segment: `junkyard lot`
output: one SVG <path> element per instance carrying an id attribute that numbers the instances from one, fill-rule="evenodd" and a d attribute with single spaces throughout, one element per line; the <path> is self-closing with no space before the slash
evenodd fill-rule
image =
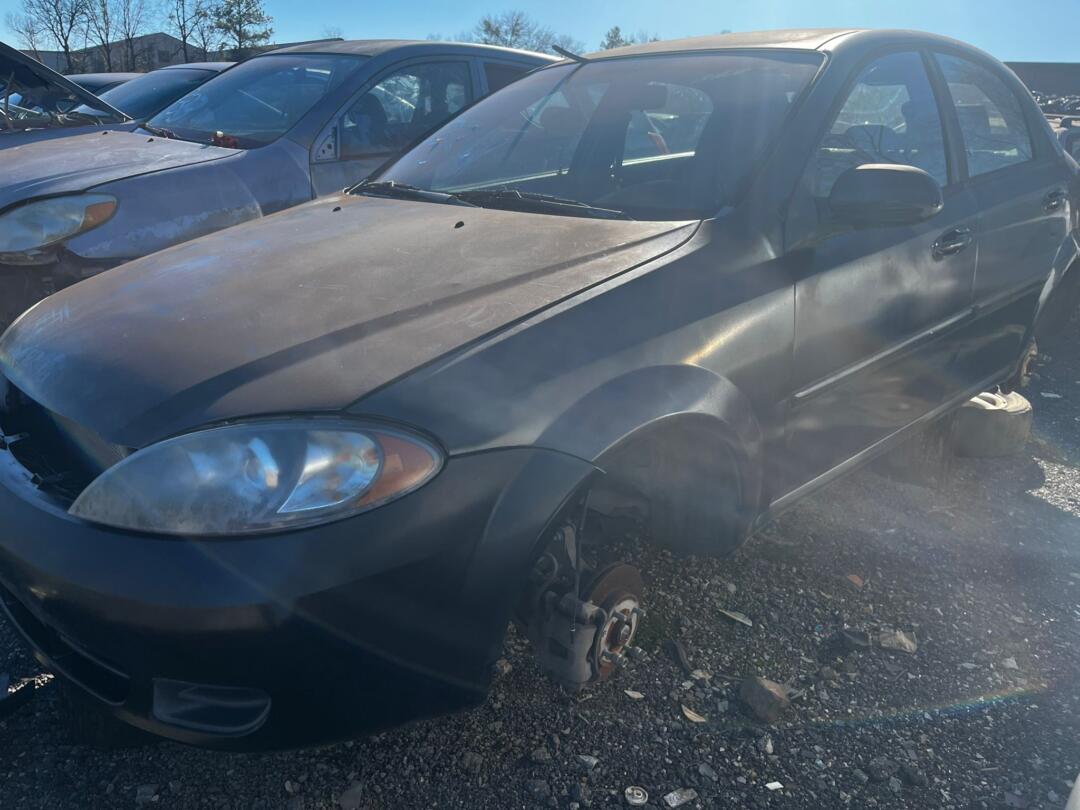
<path id="1" fill-rule="evenodd" d="M 640 784 L 656 808 L 673 789 L 692 787 L 700 798 L 686 806 L 1061 807 L 1080 766 L 1080 361 L 1075 350 L 1080 326 L 1075 320 L 1028 393 L 1036 406 L 1036 438 L 1021 457 L 1001 461 L 957 460 L 943 485 L 927 488 L 866 471 L 840 482 L 788 513 L 730 561 L 683 561 L 640 547 L 651 610 L 645 644 L 651 656 L 605 684 L 571 698 L 538 674 L 525 643 L 512 634 L 489 702 L 477 711 L 326 748 L 257 756 L 206 752 L 165 743 L 109 754 L 74 745 L 60 722 L 52 687 L 0 725 L 0 806 L 9 807 L 436 807 L 626 806 L 624 788 Z M 777 725 L 766 728 L 745 714 L 737 698 L 738 677 L 757 673 L 804 691 Z M 836 658 L 828 640 L 842 625 L 871 630 L 885 626 L 913 630 L 920 643 L 916 655 L 873 649 Z M 0 627 L 0 669 L 20 678 L 40 671 L 6 624 Z M 696 685 L 662 649 L 666 637 L 681 639 L 694 667 L 712 675 Z M 755 621 L 752 629 L 730 621 L 718 609 L 740 611 Z M 704 724 L 684 720 L 682 704 L 708 719 Z M 591 772 L 579 754 L 599 759 Z"/>

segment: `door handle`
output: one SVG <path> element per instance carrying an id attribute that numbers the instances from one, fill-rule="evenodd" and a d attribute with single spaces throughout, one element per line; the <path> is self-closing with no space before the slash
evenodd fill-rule
<path id="1" fill-rule="evenodd" d="M 1061 189 L 1056 189 L 1045 196 L 1043 202 L 1043 207 L 1045 211 L 1052 212 L 1061 209 L 1066 203 L 1068 199 L 1068 193 Z"/>
<path id="2" fill-rule="evenodd" d="M 971 245 L 974 240 L 970 228 L 963 227 L 949 230 L 940 236 L 932 245 L 932 253 L 935 258 L 941 258 L 957 254 L 961 252 Z"/>

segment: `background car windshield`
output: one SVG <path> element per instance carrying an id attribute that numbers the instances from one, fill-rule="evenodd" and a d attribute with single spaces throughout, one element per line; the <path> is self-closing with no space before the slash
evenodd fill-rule
<path id="1" fill-rule="evenodd" d="M 287 132 L 321 99 L 339 85 L 359 67 L 366 57 L 335 54 L 279 54 L 254 58 L 216 77 L 161 111 L 148 122 L 151 126 L 168 130 L 178 138 L 209 143 L 223 141 L 242 148 L 251 148 L 268 144 Z"/>
<path id="2" fill-rule="evenodd" d="M 8 75 L 0 76 L 0 131 L 70 126 L 87 123 L 86 115 L 92 116 L 91 122 L 116 123 L 122 120 L 114 113 L 101 110 L 76 110 L 80 100 L 76 94 L 58 86 L 45 85 L 26 71 L 21 72 L 27 75 L 21 81 L 19 71 L 14 71 Z"/>
<path id="3" fill-rule="evenodd" d="M 142 119 L 160 109 L 171 101 L 179 98 L 200 85 L 213 75 L 210 71 L 198 69 L 177 68 L 167 70 L 155 71 L 124 83 L 100 94 L 99 98 L 136 119 Z M 81 105 L 76 111 L 88 114 L 98 114 L 96 110 L 88 105 Z"/>
<path id="4" fill-rule="evenodd" d="M 821 64 L 818 54 L 728 52 L 724 53 L 609 60 L 547 69 L 527 77 L 473 107 L 412 150 L 378 179 L 447 192 L 505 189 L 556 196 L 622 212 L 636 219 L 688 219 L 709 217 L 734 198 L 753 165 L 777 134 L 792 103 Z"/>

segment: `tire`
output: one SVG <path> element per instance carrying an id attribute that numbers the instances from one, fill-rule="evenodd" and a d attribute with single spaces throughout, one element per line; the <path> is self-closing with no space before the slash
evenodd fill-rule
<path id="1" fill-rule="evenodd" d="M 156 740 L 153 736 L 115 718 L 82 692 L 79 687 L 58 678 L 58 710 L 62 721 L 67 728 L 73 742 L 104 751 L 119 750 L 140 747 Z"/>
<path id="2" fill-rule="evenodd" d="M 984 392 L 971 399 L 956 412 L 953 430 L 953 450 L 957 456 L 973 458 L 993 458 L 1014 455 L 1022 451 L 1030 436 L 1033 420 L 1033 410 L 1029 401 L 1017 392 L 1002 394 Z"/>

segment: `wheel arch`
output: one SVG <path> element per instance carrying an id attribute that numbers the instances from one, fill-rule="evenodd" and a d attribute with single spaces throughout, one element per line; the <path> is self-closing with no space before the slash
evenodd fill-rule
<path id="1" fill-rule="evenodd" d="M 1080 247 L 1077 233 L 1072 231 L 1059 249 L 1048 277 L 1041 292 L 1029 332 L 1025 340 L 1025 347 L 1030 338 L 1045 343 L 1052 339 L 1064 326 L 1080 299 Z"/>
<path id="2" fill-rule="evenodd" d="M 638 490 L 654 505 L 654 530 L 656 512 L 667 512 L 668 530 L 673 530 L 670 519 L 676 516 L 681 536 L 656 538 L 683 550 L 710 553 L 728 553 L 738 545 L 763 503 L 763 435 L 750 398 L 730 380 L 696 365 L 649 366 L 610 380 L 582 397 L 548 427 L 537 443 L 562 449 L 597 466 L 608 481 L 625 483 Z M 709 526 L 719 519 L 721 509 L 733 509 L 719 545 L 708 538 Z M 735 503 L 726 504 L 717 494 L 729 494 L 726 486 L 735 488 Z"/>

